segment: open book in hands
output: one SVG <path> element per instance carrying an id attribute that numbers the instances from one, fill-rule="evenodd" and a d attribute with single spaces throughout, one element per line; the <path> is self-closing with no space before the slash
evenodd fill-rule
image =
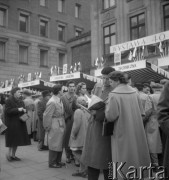
<path id="1" fill-rule="evenodd" d="M 100 109 L 100 103 L 102 107 L 102 104 L 106 105 L 105 104 L 102 99 L 95 95 L 94 94 L 91 98 L 91 101 L 87 109 L 85 106 L 84 106 L 80 104 L 78 104 L 78 106 L 85 110 L 89 113 L 93 115 L 94 115 L 94 112 L 99 109 Z"/>

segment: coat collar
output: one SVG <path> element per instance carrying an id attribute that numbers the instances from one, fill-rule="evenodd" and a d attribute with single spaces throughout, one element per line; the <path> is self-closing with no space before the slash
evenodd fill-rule
<path id="1" fill-rule="evenodd" d="M 129 94 L 136 93 L 136 90 L 130 86 L 126 84 L 122 84 L 118 85 L 112 92 L 111 90 L 111 93 L 122 94 Z"/>
<path id="2" fill-rule="evenodd" d="M 68 100 L 72 99 L 75 95 L 74 93 L 74 96 L 72 96 L 67 92 L 65 95 Z"/>
<path id="3" fill-rule="evenodd" d="M 57 96 L 53 95 L 52 98 L 58 103 L 62 102 L 61 101 L 61 99 Z"/>

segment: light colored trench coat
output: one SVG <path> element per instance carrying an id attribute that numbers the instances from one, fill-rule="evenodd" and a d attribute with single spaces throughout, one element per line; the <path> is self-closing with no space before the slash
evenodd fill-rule
<path id="1" fill-rule="evenodd" d="M 122 169 L 122 172 L 126 175 L 130 166 L 134 166 L 136 168 L 143 166 L 149 166 L 151 161 L 150 160 L 149 151 L 146 136 L 144 129 L 141 111 L 141 103 L 139 103 L 139 99 L 138 95 L 134 89 L 128 85 L 120 84 L 109 94 L 109 98 L 106 107 L 105 113 L 106 117 L 109 122 L 114 122 L 114 129 L 113 134 L 111 137 L 112 160 L 112 162 L 118 163 L 118 167 L 120 162 L 127 162 Z"/>
<path id="2" fill-rule="evenodd" d="M 53 95 L 48 102 L 46 106 L 46 109 L 43 115 L 43 124 L 45 129 L 48 128 L 50 129 L 48 135 L 48 142 L 49 150 L 61 152 L 63 149 L 63 141 L 65 130 L 65 125 L 64 114 L 63 105 L 60 98 L 54 95 Z"/>
<path id="3" fill-rule="evenodd" d="M 152 114 L 149 119 L 149 120 L 146 125 L 145 128 L 146 133 L 149 147 L 150 153 L 162 153 L 162 145 L 159 129 L 159 125 L 157 117 L 157 106 L 160 96 L 161 93 L 156 92 L 155 94 L 150 95 L 151 103 L 151 107 L 148 106 L 150 105 L 147 105 L 147 102 L 145 106 L 147 110 L 149 110 L 148 108 L 152 108 Z"/>
<path id="4" fill-rule="evenodd" d="M 29 136 L 32 132 L 33 119 L 33 115 L 35 108 L 34 102 L 32 98 L 30 97 L 26 97 L 24 100 L 25 108 L 26 106 L 27 114 L 29 115 L 29 119 L 26 121 L 27 129 Z"/>

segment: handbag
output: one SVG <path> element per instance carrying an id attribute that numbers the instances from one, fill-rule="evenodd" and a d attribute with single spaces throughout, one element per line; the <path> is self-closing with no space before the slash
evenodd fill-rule
<path id="1" fill-rule="evenodd" d="M 114 126 L 114 122 L 108 122 L 106 119 L 106 117 L 103 122 L 102 135 L 103 136 L 109 136 L 113 135 Z"/>
<path id="2" fill-rule="evenodd" d="M 29 115 L 27 113 L 23 114 L 21 117 L 20 115 L 20 120 L 24 122 L 25 122 L 29 119 Z"/>

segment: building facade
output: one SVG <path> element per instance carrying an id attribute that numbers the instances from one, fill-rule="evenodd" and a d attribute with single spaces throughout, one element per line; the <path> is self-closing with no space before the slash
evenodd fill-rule
<path id="1" fill-rule="evenodd" d="M 71 59 L 67 50 L 67 42 L 71 39 L 89 31 L 90 29 L 90 0 L 0 0 L 0 81 L 10 80 L 12 78 L 18 78 L 22 73 L 27 79 L 28 73 L 32 73 L 32 77 L 35 72 L 42 72 L 42 79 L 49 81 L 50 71 L 50 67 L 55 66 L 60 67 L 58 71 L 62 71 L 63 64 L 70 63 L 69 59 Z"/>
<path id="2" fill-rule="evenodd" d="M 114 54 L 110 51 L 110 47 L 115 45 L 145 37 L 165 31 L 169 31 L 169 1 L 165 0 L 92 0 L 91 9 L 91 51 L 92 67 L 95 63 L 95 60 L 99 57 L 103 57 L 107 65 L 114 65 Z M 147 60 L 156 64 L 161 52 L 163 49 L 163 54 L 166 50 L 165 56 L 168 56 L 168 39 L 161 39 L 164 40 L 161 44 L 159 42 L 155 44 L 149 45 L 145 47 L 141 47 L 146 51 L 144 58 Z M 129 60 L 130 50 L 122 52 L 121 57 L 122 64 L 132 62 Z M 161 51 L 160 48 L 160 44 L 163 47 Z M 168 65 L 164 68 L 168 69 Z M 134 52 L 131 47 L 132 52 Z"/>

